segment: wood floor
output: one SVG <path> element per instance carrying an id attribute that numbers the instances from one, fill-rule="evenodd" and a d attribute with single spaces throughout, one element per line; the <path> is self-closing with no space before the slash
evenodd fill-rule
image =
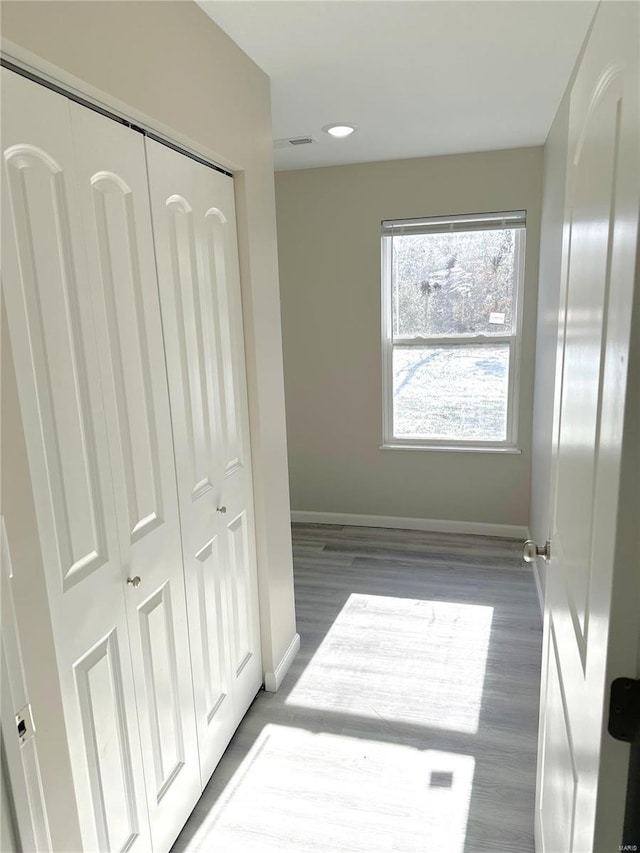
<path id="1" fill-rule="evenodd" d="M 541 634 L 541 621 L 531 569 L 520 560 L 521 544 L 501 539 L 397 530 L 296 524 L 293 528 L 297 612 L 302 648 L 278 694 L 259 693 L 175 845 L 172 853 L 512 853 L 534 851 L 533 822 Z"/>

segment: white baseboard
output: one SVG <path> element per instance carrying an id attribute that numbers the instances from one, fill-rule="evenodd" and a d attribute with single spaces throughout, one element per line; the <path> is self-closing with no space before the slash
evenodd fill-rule
<path id="1" fill-rule="evenodd" d="M 345 525 L 418 530 L 434 532 L 468 534 L 501 537 L 513 539 L 526 539 L 528 535 L 528 528 L 524 525 L 497 524 L 451 520 L 431 519 L 337 513 L 302 511 L 291 511 L 291 522 L 305 523 Z"/>
<path id="2" fill-rule="evenodd" d="M 266 672 L 264 676 L 264 684 L 266 692 L 277 692 L 280 686 L 300 648 L 300 635 L 296 632 L 291 643 L 274 672 Z"/>

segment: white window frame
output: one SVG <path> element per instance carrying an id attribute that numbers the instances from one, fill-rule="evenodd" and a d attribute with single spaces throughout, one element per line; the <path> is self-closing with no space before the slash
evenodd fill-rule
<path id="1" fill-rule="evenodd" d="M 382 221 L 381 255 L 383 418 L 382 428 L 383 434 L 381 449 L 408 449 L 485 452 L 520 453 L 518 446 L 518 420 L 526 239 L 526 210 L 402 220 Z M 496 335 L 412 337 L 393 337 L 392 286 L 392 241 L 394 235 L 441 233 L 449 231 L 494 230 L 507 227 L 515 228 L 514 253 L 514 287 L 511 335 Z M 418 438 L 400 438 L 393 435 L 393 347 L 493 345 L 506 342 L 510 346 L 506 437 L 504 441 L 494 441 Z"/>

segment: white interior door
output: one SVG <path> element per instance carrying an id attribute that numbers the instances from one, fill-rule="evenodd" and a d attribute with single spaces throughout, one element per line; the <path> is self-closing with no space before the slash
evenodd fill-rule
<path id="1" fill-rule="evenodd" d="M 104 395 L 106 425 L 110 444 L 123 576 L 140 583 L 126 586 L 127 611 L 153 849 L 158 853 L 169 849 L 201 794 L 201 787 L 192 686 L 175 469 L 143 135 L 72 102 L 72 128 L 93 299 L 96 335 Z"/>
<path id="2" fill-rule="evenodd" d="M 197 718 L 203 782 L 208 779 L 237 725 L 260 686 L 262 678 L 259 635 L 251 473 L 233 185 L 231 178 L 147 139 L 148 168 L 175 443 Z"/>
<path id="3" fill-rule="evenodd" d="M 78 809 L 85 850 L 147 851 L 151 850 L 125 606 L 125 589 L 112 484 L 110 453 L 85 252 L 82 239 L 82 215 L 77 189 L 68 100 L 3 68 L 2 73 L 2 239 L 3 285 L 42 549 Z"/>
<path id="4" fill-rule="evenodd" d="M 625 760 L 604 761 L 614 742 L 607 733 L 608 662 L 619 649 L 626 649 L 626 661 L 635 660 L 638 636 L 611 618 L 613 585 L 628 595 L 637 594 L 637 562 L 615 560 L 620 514 L 619 495 L 623 429 L 640 201 L 640 166 L 638 135 L 638 6 L 630 3 L 602 3 L 571 95 L 559 349 L 556 391 L 552 488 L 551 558 L 546 583 L 536 825 L 537 847 L 546 853 L 584 853 L 618 849 L 622 831 L 620 815 L 627 769 Z M 607 805 L 607 791 L 616 795 Z"/>

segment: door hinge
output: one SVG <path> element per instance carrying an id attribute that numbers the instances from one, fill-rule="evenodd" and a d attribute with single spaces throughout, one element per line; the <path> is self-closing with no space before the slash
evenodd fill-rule
<path id="1" fill-rule="evenodd" d="M 614 680 L 611 685 L 611 689 L 608 728 L 610 735 L 616 739 L 630 743 L 640 739 L 640 679 L 633 679 L 622 677 Z"/>

